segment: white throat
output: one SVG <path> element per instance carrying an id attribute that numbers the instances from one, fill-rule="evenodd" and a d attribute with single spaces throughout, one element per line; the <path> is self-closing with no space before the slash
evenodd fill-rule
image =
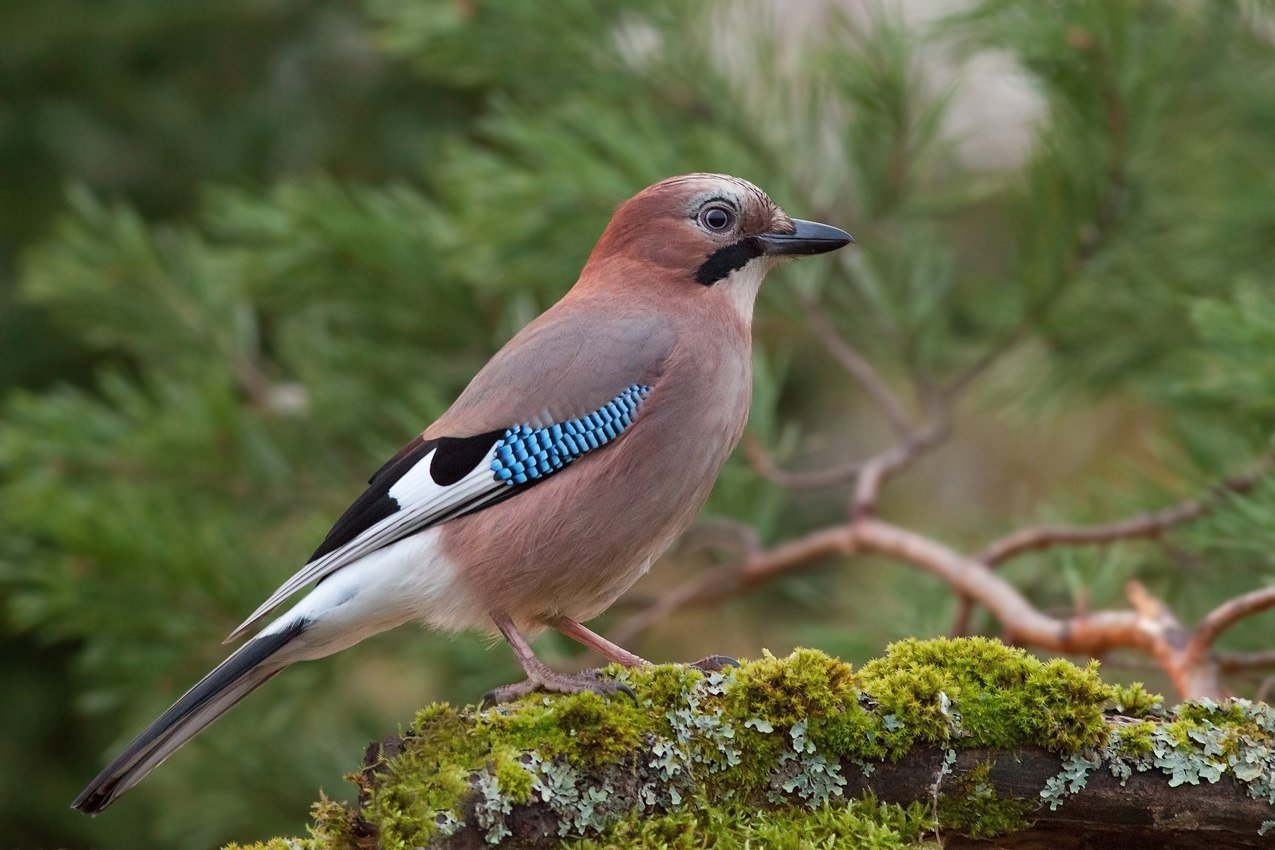
<path id="1" fill-rule="evenodd" d="M 735 309 L 746 326 L 751 327 L 755 302 L 761 283 L 773 264 L 765 258 L 758 258 L 748 263 L 741 269 L 734 271 L 724 279 L 715 284 L 715 288 L 719 287 L 724 289 L 724 294 Z"/>

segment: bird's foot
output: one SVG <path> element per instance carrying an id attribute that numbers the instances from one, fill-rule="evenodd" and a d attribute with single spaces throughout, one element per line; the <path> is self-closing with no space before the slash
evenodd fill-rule
<path id="1" fill-rule="evenodd" d="M 720 655 L 710 655 L 698 661 L 692 662 L 687 666 L 705 672 L 722 672 L 728 668 L 740 666 L 740 662 L 737 660 L 728 656 Z"/>
<path id="2" fill-rule="evenodd" d="M 537 692 L 568 693 L 593 692 L 607 698 L 620 694 L 636 700 L 632 690 L 626 684 L 605 678 L 599 670 L 590 670 L 575 674 L 562 674 L 550 672 L 540 673 L 520 682 L 499 687 L 485 693 L 480 706 L 486 708 L 499 704 L 508 703 Z"/>

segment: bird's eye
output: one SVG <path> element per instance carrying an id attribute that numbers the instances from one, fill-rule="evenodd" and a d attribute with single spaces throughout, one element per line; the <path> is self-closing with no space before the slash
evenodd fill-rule
<path id="1" fill-rule="evenodd" d="M 735 217 L 733 212 L 721 206 L 710 206 L 701 211 L 699 218 L 701 224 L 707 229 L 714 232 L 722 232 L 728 230 L 734 223 Z"/>

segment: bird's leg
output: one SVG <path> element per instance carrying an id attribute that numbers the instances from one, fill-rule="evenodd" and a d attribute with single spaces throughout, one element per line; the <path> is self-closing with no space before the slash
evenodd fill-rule
<path id="1" fill-rule="evenodd" d="M 548 625 L 609 660 L 627 667 L 645 666 L 651 663 L 597 634 L 578 622 L 565 617 L 557 617 L 544 622 Z M 740 665 L 735 659 L 721 655 L 712 655 L 688 665 L 703 672 L 720 672 L 728 667 Z"/>
<path id="2" fill-rule="evenodd" d="M 569 693 L 589 691 L 605 696 L 623 693 L 632 698 L 634 694 L 626 685 L 599 677 L 596 671 L 570 675 L 555 672 L 536 657 L 525 638 L 517 629 L 511 619 L 502 614 L 493 614 L 492 619 L 507 641 L 527 676 L 525 681 L 496 688 L 483 696 L 482 705 L 487 706 L 512 701 L 538 691 Z"/>
<path id="3" fill-rule="evenodd" d="M 608 660 L 626 667 L 646 666 L 651 663 L 635 654 L 630 652 L 592 631 L 583 625 L 571 619 L 559 616 L 545 621 L 547 625 L 595 652 Z"/>

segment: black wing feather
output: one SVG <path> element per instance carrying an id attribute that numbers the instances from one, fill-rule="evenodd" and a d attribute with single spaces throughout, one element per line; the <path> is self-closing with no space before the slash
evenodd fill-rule
<path id="1" fill-rule="evenodd" d="M 429 470 L 430 476 L 439 486 L 449 486 L 458 482 L 481 462 L 504 433 L 503 429 L 467 437 L 443 437 L 427 440 L 419 436 L 411 441 L 369 479 L 369 486 L 339 518 L 306 563 L 312 562 L 340 548 L 377 523 L 397 512 L 401 507 L 388 491 L 407 473 L 434 450 Z"/>

